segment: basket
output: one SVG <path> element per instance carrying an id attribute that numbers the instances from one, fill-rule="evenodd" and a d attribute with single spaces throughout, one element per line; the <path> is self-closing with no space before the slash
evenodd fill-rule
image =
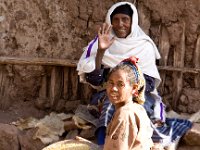
<path id="1" fill-rule="evenodd" d="M 65 141 L 60 141 L 52 144 L 42 149 L 43 150 L 101 150 L 99 146 L 91 142 L 87 141 L 71 140 L 63 140 Z"/>

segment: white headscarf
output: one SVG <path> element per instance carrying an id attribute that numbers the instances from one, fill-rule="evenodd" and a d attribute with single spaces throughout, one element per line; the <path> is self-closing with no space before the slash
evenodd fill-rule
<path id="1" fill-rule="evenodd" d="M 113 31 L 111 32 L 110 37 L 115 37 L 115 39 L 113 43 L 105 52 L 102 60 L 102 64 L 106 67 L 113 68 L 123 60 L 131 56 L 135 56 L 135 57 L 139 58 L 138 66 L 140 67 L 143 73 L 150 76 L 155 78 L 156 80 L 156 86 L 158 86 L 161 80 L 157 68 L 156 63 L 156 59 L 160 59 L 160 55 L 156 46 L 149 36 L 146 35 L 141 29 L 138 24 L 138 15 L 137 11 L 135 7 L 132 3 L 126 2 L 121 2 L 114 4 L 108 11 L 106 18 L 106 23 L 110 25 L 111 23 L 110 16 L 116 7 L 127 4 L 131 7 L 133 11 L 132 20 L 131 33 L 125 38 L 117 38 Z M 96 37 L 93 41 L 92 40 L 86 48 L 84 48 L 84 52 L 81 57 L 78 63 L 77 68 L 81 80 L 84 81 L 84 73 L 89 73 L 95 70 L 95 60 L 98 47 L 98 37 Z"/>

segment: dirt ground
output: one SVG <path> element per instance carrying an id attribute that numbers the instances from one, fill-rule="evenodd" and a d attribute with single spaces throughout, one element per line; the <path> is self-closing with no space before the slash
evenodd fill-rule
<path id="1" fill-rule="evenodd" d="M 21 118 L 27 118 L 32 116 L 32 117 L 36 118 L 40 119 L 38 118 L 43 118 L 47 113 L 48 115 L 48 111 L 46 110 L 40 110 L 35 107 L 34 108 L 34 104 L 33 101 L 25 101 L 14 103 L 13 103 L 11 107 L 9 109 L 5 110 L 0 110 L 0 121 L 1 123 L 10 124 L 11 122 L 19 120 Z"/>

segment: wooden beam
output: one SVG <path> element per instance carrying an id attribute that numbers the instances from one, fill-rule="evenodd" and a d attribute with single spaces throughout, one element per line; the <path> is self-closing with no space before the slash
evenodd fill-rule
<path id="1" fill-rule="evenodd" d="M 72 67 L 76 67 L 78 62 L 77 60 L 62 59 L 46 58 L 34 58 L 22 57 L 24 58 L 16 57 L 0 57 L 0 64 L 5 64 L 22 65 L 41 65 L 58 66 L 63 66 Z M 182 67 L 165 66 L 157 66 L 159 70 L 169 71 L 173 71 L 187 73 L 192 73 L 196 74 L 200 73 L 200 68 L 190 68 Z"/>
<path id="2" fill-rule="evenodd" d="M 161 70 L 167 71 L 178 72 L 187 73 L 191 73 L 196 74 L 200 73 L 200 68 L 194 68 L 180 67 L 166 66 L 157 66 L 158 68 L 158 70 L 163 71 Z"/>
<path id="3" fill-rule="evenodd" d="M 0 64 L 6 64 L 23 65 L 46 65 L 59 66 L 76 67 L 77 63 L 77 61 L 66 59 L 62 59 L 46 58 L 34 58 L 22 57 L 24 58 L 20 57 L 0 57 Z"/>

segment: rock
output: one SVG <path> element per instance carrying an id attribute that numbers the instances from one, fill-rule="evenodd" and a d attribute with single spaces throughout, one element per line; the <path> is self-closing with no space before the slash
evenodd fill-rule
<path id="1" fill-rule="evenodd" d="M 21 132 L 18 136 L 19 141 L 21 150 L 38 150 L 42 149 L 45 145 L 38 139 L 35 140 L 32 138 L 35 132 L 35 129 L 30 129 L 32 130 L 26 130 L 25 132 Z"/>
<path id="2" fill-rule="evenodd" d="M 79 131 L 77 129 L 75 130 L 70 130 L 65 138 L 66 139 L 73 139 L 77 136 L 78 136 Z"/>
<path id="3" fill-rule="evenodd" d="M 73 120 L 68 120 L 70 121 L 64 121 L 64 130 L 66 131 L 75 130 L 73 129 L 78 129 L 78 128 Z"/>
<path id="4" fill-rule="evenodd" d="M 20 149 L 20 145 L 18 139 L 18 129 L 14 126 L 6 124 L 1 124 L 0 122 L 0 149 L 3 150 L 18 150 Z"/>
<path id="5" fill-rule="evenodd" d="M 194 123 L 191 129 L 187 132 L 183 138 L 184 142 L 188 145 L 195 146 L 200 146 L 200 141 L 199 143 L 200 135 L 200 124 L 198 123 Z"/>
<path id="6" fill-rule="evenodd" d="M 84 138 L 89 139 L 94 138 L 96 128 L 94 127 L 92 127 L 92 128 L 84 130 L 84 129 L 80 132 L 80 136 Z"/>

